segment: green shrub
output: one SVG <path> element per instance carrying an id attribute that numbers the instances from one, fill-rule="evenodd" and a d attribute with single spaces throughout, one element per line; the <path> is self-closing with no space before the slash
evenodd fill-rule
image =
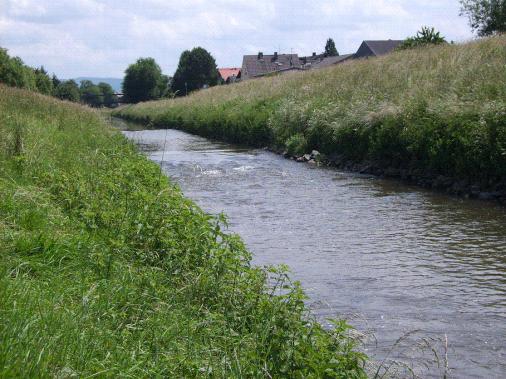
<path id="1" fill-rule="evenodd" d="M 290 136 L 286 141 L 285 146 L 287 153 L 293 156 L 297 156 L 305 154 L 308 150 L 308 146 L 307 142 L 305 138 L 301 133 Z"/>

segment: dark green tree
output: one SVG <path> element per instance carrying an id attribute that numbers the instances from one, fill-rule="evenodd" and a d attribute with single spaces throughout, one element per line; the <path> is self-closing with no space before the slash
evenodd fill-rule
<path id="1" fill-rule="evenodd" d="M 178 96 L 182 96 L 192 91 L 204 88 L 204 87 L 217 85 L 219 81 L 219 75 L 215 60 L 209 52 L 203 48 L 197 47 L 190 51 L 188 50 L 184 51 L 181 55 L 178 66 L 173 78 L 171 87 L 173 92 Z"/>
<path id="2" fill-rule="evenodd" d="M 52 79 L 53 87 L 53 91 L 55 91 L 58 86 L 61 82 L 61 81 L 53 72 Z"/>
<path id="3" fill-rule="evenodd" d="M 339 54 L 335 45 L 335 43 L 332 38 L 329 38 L 326 43 L 324 57 L 338 56 Z"/>
<path id="4" fill-rule="evenodd" d="M 415 36 L 406 38 L 402 43 L 397 49 L 402 50 L 423 46 L 444 44 L 447 43 L 446 39 L 438 32 L 434 28 L 424 26 Z"/>
<path id="5" fill-rule="evenodd" d="M 80 90 L 77 84 L 74 80 L 69 80 L 67 81 L 62 81 L 55 90 L 55 96 L 61 99 L 75 102 L 79 102 L 80 98 Z"/>
<path id="6" fill-rule="evenodd" d="M 54 89 L 53 86 L 53 82 L 45 70 L 43 66 L 41 66 L 41 67 L 34 70 L 36 82 L 37 91 L 46 95 L 50 95 L 52 94 Z"/>
<path id="7" fill-rule="evenodd" d="M 0 82 L 5 84 L 11 86 L 33 90 L 37 90 L 35 73 L 33 69 L 25 65 L 21 59 L 17 57 L 10 57 L 6 49 L 0 48 Z"/>
<path id="8" fill-rule="evenodd" d="M 125 72 L 125 77 L 123 83 L 123 91 L 126 101 L 135 103 L 137 102 L 157 99 L 165 95 L 167 88 L 167 78 L 163 75 L 160 67 L 153 58 L 140 58 L 135 63 L 130 65 Z"/>
<path id="9" fill-rule="evenodd" d="M 103 102 L 103 106 L 110 107 L 117 103 L 117 99 L 115 95 L 114 96 L 114 91 L 110 84 L 102 82 L 101 81 L 98 85 L 98 87 L 102 95 Z"/>
<path id="10" fill-rule="evenodd" d="M 79 87 L 80 93 L 80 100 L 84 103 L 93 107 L 100 107 L 103 103 L 103 99 L 102 94 L 99 88 L 92 81 L 88 80 L 82 80 Z"/>
<path id="11" fill-rule="evenodd" d="M 472 29 L 477 32 L 479 36 L 486 36 L 498 33 L 506 32 L 506 0 L 460 0 L 461 4 L 461 15 L 467 15 Z"/>

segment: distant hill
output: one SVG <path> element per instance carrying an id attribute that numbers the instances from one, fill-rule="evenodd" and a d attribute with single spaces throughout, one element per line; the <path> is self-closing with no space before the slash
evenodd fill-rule
<path id="1" fill-rule="evenodd" d="M 85 80 L 89 80 L 96 84 L 103 82 L 110 84 L 114 91 L 117 92 L 121 92 L 123 79 L 115 78 L 110 78 L 90 77 L 79 77 L 74 79 L 79 85 L 81 81 Z"/>

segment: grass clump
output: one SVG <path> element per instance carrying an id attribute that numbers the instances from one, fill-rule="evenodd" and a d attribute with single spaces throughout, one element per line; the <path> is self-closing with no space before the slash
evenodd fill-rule
<path id="1" fill-rule="evenodd" d="M 116 111 L 116 115 L 141 122 L 148 121 L 159 126 L 178 128 L 206 136 L 258 146 L 266 146 L 297 151 L 296 146 L 305 146 L 308 152 L 315 149 L 325 154 L 356 162 L 373 161 L 380 166 L 419 171 L 431 176 L 442 175 L 480 184 L 485 188 L 492 183 L 504 182 L 506 177 L 506 56 L 506 36 L 497 36 L 460 45 L 446 45 L 401 51 L 379 58 L 349 62 L 326 69 L 282 75 L 204 90 L 185 98 L 144 103 L 124 107 Z"/>
<path id="2" fill-rule="evenodd" d="M 222 231 L 226 220 L 206 215 L 163 176 L 160 180 L 159 167 L 145 158 L 119 133 L 105 126 L 98 114 L 81 106 L 0 85 L 0 209 L 0 377 L 291 377 L 362 378 L 364 356 L 355 350 L 355 343 L 347 335 L 348 326 L 341 321 L 330 331 L 325 330 L 309 316 L 300 286 L 290 281 L 283 268 L 266 270 L 250 266 L 250 255 L 239 238 Z"/>

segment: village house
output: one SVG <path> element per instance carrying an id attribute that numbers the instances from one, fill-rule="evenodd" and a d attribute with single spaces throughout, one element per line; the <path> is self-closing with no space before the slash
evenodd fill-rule
<path id="1" fill-rule="evenodd" d="M 353 58 L 355 54 L 348 54 L 333 56 L 325 56 L 325 54 L 317 54 L 313 52 L 312 56 L 305 57 L 299 58 L 301 59 L 301 63 L 304 69 L 318 69 L 331 66 L 337 64 L 338 64 Z"/>
<path id="2" fill-rule="evenodd" d="M 241 69 L 239 68 L 218 68 L 218 72 L 219 72 L 222 83 L 229 84 L 241 79 Z"/>
<path id="3" fill-rule="evenodd" d="M 401 40 L 369 40 L 363 41 L 356 53 L 333 56 L 325 56 L 325 54 L 318 54 L 314 53 L 310 56 L 300 57 L 296 54 L 279 54 L 276 52 L 272 55 L 264 55 L 261 51 L 256 55 L 244 55 L 243 62 L 241 70 L 241 78 L 244 80 L 261 77 L 271 74 L 288 72 L 298 70 L 305 70 L 320 69 L 352 60 L 379 56 L 387 54 L 395 50 L 403 41 Z"/>
<path id="4" fill-rule="evenodd" d="M 303 57 L 299 57 L 298 54 L 279 54 L 275 52 L 273 55 L 264 55 L 261 51 L 256 55 L 247 55 L 243 57 L 243 63 L 241 72 L 243 80 L 260 77 L 275 73 L 284 73 L 292 71 L 315 69 L 327 67 L 352 59 L 355 55 L 351 54 L 327 57 L 323 54 L 319 54 L 313 53 L 313 56 Z"/>
<path id="5" fill-rule="evenodd" d="M 301 70 L 302 68 L 300 60 L 297 54 L 279 54 L 276 52 L 272 55 L 264 55 L 261 51 L 256 55 L 245 55 L 243 58 L 243 62 L 241 71 L 242 79 L 243 80 L 260 77 L 274 73 L 281 73 L 296 70 Z"/>
<path id="6" fill-rule="evenodd" d="M 356 53 L 354 55 L 355 59 L 365 58 L 378 56 L 385 55 L 395 50 L 403 41 L 401 40 L 370 40 L 368 41 L 363 41 Z"/>

